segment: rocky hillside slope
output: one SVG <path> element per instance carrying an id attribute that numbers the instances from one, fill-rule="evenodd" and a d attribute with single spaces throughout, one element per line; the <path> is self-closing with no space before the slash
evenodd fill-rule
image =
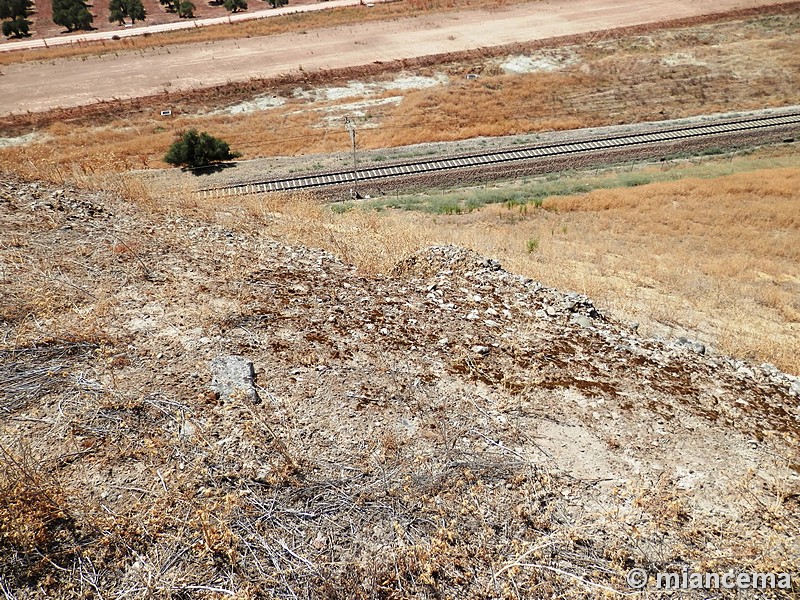
<path id="1" fill-rule="evenodd" d="M 627 570 L 722 572 L 734 570 L 795 573 L 800 569 L 800 378 L 717 355 L 690 340 L 645 339 L 579 294 L 564 293 L 507 272 L 493 260 L 456 247 L 432 247 L 405 259 L 388 276 L 366 277 L 327 252 L 288 245 L 270 235 L 269 219 L 220 220 L 185 208 L 138 207 L 109 194 L 84 192 L 3 178 L 0 182 L 0 587 L 11 598 L 189 598 L 441 598 L 597 597 L 629 591 Z"/>

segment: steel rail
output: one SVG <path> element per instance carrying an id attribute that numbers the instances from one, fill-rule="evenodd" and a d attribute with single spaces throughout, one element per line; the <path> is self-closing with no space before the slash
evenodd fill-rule
<path id="1" fill-rule="evenodd" d="M 203 189 L 197 192 L 205 197 L 216 197 L 333 186 L 412 175 L 418 175 L 453 169 L 479 167 L 518 161 L 530 160 L 582 153 L 613 150 L 626 147 L 673 142 L 693 138 L 712 137 L 716 135 L 759 131 L 800 124 L 800 113 L 768 116 L 716 123 L 697 124 L 643 133 L 628 134 L 567 142 L 510 149 L 436 159 L 432 159 L 354 170 L 311 174 L 302 176 Z"/>

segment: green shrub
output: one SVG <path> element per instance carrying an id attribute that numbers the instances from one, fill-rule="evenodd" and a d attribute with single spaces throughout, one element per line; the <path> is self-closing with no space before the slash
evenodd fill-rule
<path id="1" fill-rule="evenodd" d="M 459 201 L 448 197 L 444 197 L 442 198 L 436 198 L 431 201 L 428 206 L 428 211 L 437 214 L 444 214 L 448 215 L 457 214 L 462 214 L 463 211 Z"/>
<path id="2" fill-rule="evenodd" d="M 214 137 L 205 132 L 199 132 L 193 128 L 183 133 L 179 137 L 172 145 L 164 157 L 164 161 L 173 165 L 194 168 L 206 166 L 222 161 L 231 160 L 241 155 L 231 151 L 228 144 L 224 141 Z"/>

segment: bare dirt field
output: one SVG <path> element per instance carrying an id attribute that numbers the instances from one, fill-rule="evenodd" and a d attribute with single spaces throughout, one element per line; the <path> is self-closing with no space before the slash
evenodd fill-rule
<path id="1" fill-rule="evenodd" d="M 173 89 L 187 89 L 299 71 L 312 71 L 451 52 L 611 28 L 769 5 L 774 3 L 761 0 L 724 0 L 716 2 L 676 2 L 665 4 L 649 0 L 632 4 L 579 0 L 575 2 L 534 3 L 484 11 L 470 11 L 319 30 L 303 35 L 286 35 L 263 39 L 230 40 L 200 45 L 188 45 L 87 58 L 56 60 L 48 63 L 5 66 L 3 72 L 3 85 L 0 89 L 0 111 L 4 114 L 90 104 L 101 100 L 149 95 Z"/>

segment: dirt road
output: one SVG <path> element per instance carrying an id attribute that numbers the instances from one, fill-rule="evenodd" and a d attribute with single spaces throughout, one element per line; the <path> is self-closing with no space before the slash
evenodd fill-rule
<path id="1" fill-rule="evenodd" d="M 6 114 L 84 105 L 107 99 L 146 96 L 169 90 L 195 88 L 292 72 L 337 68 L 532 40 L 774 4 L 767 0 L 682 0 L 666 3 L 655 0 L 642 0 L 633 4 L 619 0 L 554 0 L 549 2 L 518 5 L 506 8 L 422 16 L 386 22 L 376 22 L 261 38 L 240 39 L 89 57 L 12 65 L 4 68 L 0 90 L 0 114 Z"/>

